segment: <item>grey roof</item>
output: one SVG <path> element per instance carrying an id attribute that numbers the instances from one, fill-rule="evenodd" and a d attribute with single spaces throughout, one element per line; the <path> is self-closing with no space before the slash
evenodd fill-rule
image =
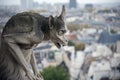
<path id="1" fill-rule="evenodd" d="M 113 44 L 120 40 L 120 34 L 110 34 L 109 32 L 105 31 L 103 31 L 100 35 L 99 40 L 98 38 L 98 43 L 107 44 Z"/>
<path id="2" fill-rule="evenodd" d="M 48 49 L 52 47 L 50 44 L 45 44 L 47 45 L 41 46 L 34 48 L 34 50 L 37 50 Z"/>

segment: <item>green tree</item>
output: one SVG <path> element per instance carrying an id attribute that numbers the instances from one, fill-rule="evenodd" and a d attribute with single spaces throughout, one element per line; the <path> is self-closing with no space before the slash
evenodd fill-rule
<path id="1" fill-rule="evenodd" d="M 72 31 L 81 30 L 85 28 L 89 28 L 89 25 L 88 24 L 84 24 L 72 23 L 68 23 L 67 26 L 70 31 Z"/>
<path id="2" fill-rule="evenodd" d="M 68 46 L 75 46 L 75 44 L 70 40 L 68 40 Z"/>
<path id="3" fill-rule="evenodd" d="M 114 30 L 112 29 L 109 31 L 113 34 L 118 33 Z"/>
<path id="4" fill-rule="evenodd" d="M 84 50 L 85 48 L 85 44 L 83 43 L 78 43 L 76 44 L 75 45 L 75 49 L 76 51 L 80 50 Z"/>
<path id="5" fill-rule="evenodd" d="M 70 77 L 68 72 L 65 71 L 63 67 L 47 67 L 49 68 L 45 68 L 42 73 L 42 75 L 44 78 L 44 80 L 69 80 L 69 76 Z"/>

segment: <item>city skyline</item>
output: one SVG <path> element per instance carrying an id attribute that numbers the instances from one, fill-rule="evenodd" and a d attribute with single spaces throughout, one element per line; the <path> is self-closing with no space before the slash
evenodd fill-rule
<path id="1" fill-rule="evenodd" d="M 114 3 L 118 2 L 116 3 L 120 2 L 120 0 L 77 0 L 77 2 L 81 4 L 85 4 L 89 3 L 96 4 L 109 3 Z M 41 4 L 44 3 L 48 3 L 52 4 L 59 3 L 69 3 L 69 0 L 34 0 L 34 2 L 37 2 Z M 8 0 L 10 1 L 6 0 L 0 0 L 0 5 L 20 5 L 20 0 Z"/>

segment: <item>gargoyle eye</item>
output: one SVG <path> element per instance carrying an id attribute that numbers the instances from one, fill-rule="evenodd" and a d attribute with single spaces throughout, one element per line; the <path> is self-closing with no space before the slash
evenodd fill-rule
<path id="1" fill-rule="evenodd" d="M 65 34 L 66 32 L 66 30 L 60 30 L 58 33 L 59 36 L 61 36 Z"/>

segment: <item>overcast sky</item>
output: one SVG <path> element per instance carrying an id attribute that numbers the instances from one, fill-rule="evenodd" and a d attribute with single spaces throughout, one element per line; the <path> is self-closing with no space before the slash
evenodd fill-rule
<path id="1" fill-rule="evenodd" d="M 109 3 L 120 2 L 120 0 L 77 0 L 77 2 L 82 4 L 83 3 Z M 44 3 L 43 2 L 54 4 L 55 3 L 60 3 L 58 2 L 63 3 L 69 2 L 69 0 L 33 0 L 40 3 Z M 0 5 L 4 5 L 5 4 L 9 5 L 16 4 L 20 4 L 20 0 L 0 0 Z"/>
<path id="2" fill-rule="evenodd" d="M 111 2 L 109 3 L 114 2 L 120 2 L 120 0 L 77 0 L 77 2 L 82 3 L 106 3 Z M 53 3 L 51 4 L 59 2 L 65 3 L 63 2 L 69 2 L 69 0 L 33 0 L 38 2 L 42 2 Z"/>

